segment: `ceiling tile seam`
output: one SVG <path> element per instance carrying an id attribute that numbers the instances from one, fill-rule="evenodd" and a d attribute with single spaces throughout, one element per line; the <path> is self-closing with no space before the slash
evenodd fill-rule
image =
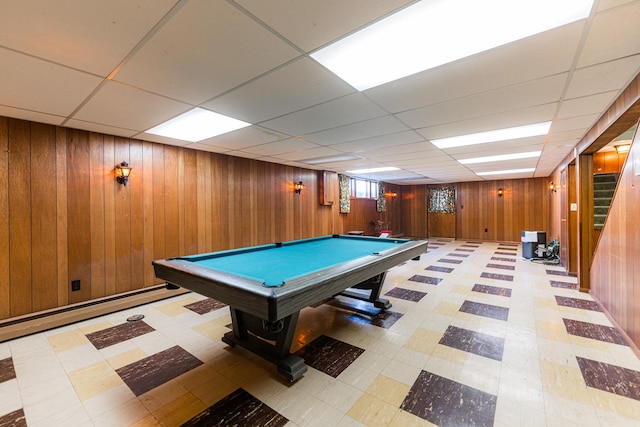
<path id="1" fill-rule="evenodd" d="M 188 0 L 180 0 L 138 41 L 135 45 L 114 68 L 92 92 L 68 115 L 61 125 L 66 125 L 104 86 L 107 81 L 113 80 L 117 74 L 128 61 L 157 33 L 182 7 L 186 4 Z M 116 80 L 114 80 L 120 84 L 125 84 Z M 135 86 L 126 85 L 133 88 Z M 144 90 L 143 89 L 135 87 L 140 90 Z M 152 93 L 147 91 L 145 92 Z"/>

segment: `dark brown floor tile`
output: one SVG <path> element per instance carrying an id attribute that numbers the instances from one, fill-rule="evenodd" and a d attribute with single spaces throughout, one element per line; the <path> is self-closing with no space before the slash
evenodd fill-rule
<path id="1" fill-rule="evenodd" d="M 445 258 L 437 260 L 439 262 L 453 264 L 460 264 L 464 261 L 463 260 L 451 259 L 443 259 Z"/>
<path id="2" fill-rule="evenodd" d="M 595 311 L 602 311 L 599 305 L 594 301 L 582 299 L 566 297 L 559 296 L 555 296 L 556 301 L 558 305 L 562 306 Z"/>
<path id="3" fill-rule="evenodd" d="M 504 348 L 504 339 L 486 334 L 473 331 L 453 326 L 449 326 L 438 343 L 443 345 L 499 361 L 503 360 L 502 359 Z"/>
<path id="4" fill-rule="evenodd" d="M 189 304 L 185 305 L 184 307 L 197 313 L 202 315 L 219 309 L 227 306 L 227 305 L 214 299 L 209 298 Z"/>
<path id="5" fill-rule="evenodd" d="M 461 247 L 477 248 L 479 247 L 478 245 L 466 244 L 462 244 Z"/>
<path id="6" fill-rule="evenodd" d="M 498 274 L 494 273 L 484 272 L 480 274 L 482 278 L 486 278 L 490 279 L 506 281 L 512 282 L 514 277 L 515 276 L 509 275 Z"/>
<path id="7" fill-rule="evenodd" d="M 180 375 L 189 371 L 202 364 L 201 361 L 180 347 L 176 346 L 168 349 L 123 367 L 116 370 L 116 372 L 133 392 L 137 396 L 138 396 Z"/>
<path id="8" fill-rule="evenodd" d="M 516 262 L 516 260 L 515 258 L 497 257 L 491 257 L 491 260 L 499 261 L 510 262 Z"/>
<path id="9" fill-rule="evenodd" d="M 143 321 L 133 321 L 102 330 L 87 334 L 86 336 L 96 349 L 102 349 L 121 342 L 155 331 L 156 330 Z"/>
<path id="10" fill-rule="evenodd" d="M 568 276 L 568 275 L 565 271 L 557 270 L 551 270 L 547 269 L 546 272 L 549 275 L 564 276 Z"/>
<path id="11" fill-rule="evenodd" d="M 455 270 L 453 269 L 455 268 L 436 266 L 429 266 L 424 269 L 426 270 L 440 272 L 446 273 L 450 273 Z"/>
<path id="12" fill-rule="evenodd" d="M 500 243 L 500 246 L 509 247 L 516 247 L 516 248 L 520 245 L 513 243 Z"/>
<path id="13" fill-rule="evenodd" d="M 640 400 L 640 372 L 617 366 L 579 357 L 576 357 L 583 377 L 587 386 L 636 400 Z"/>
<path id="14" fill-rule="evenodd" d="M 472 253 L 470 252 L 474 252 L 474 250 L 472 249 L 467 249 L 458 248 L 454 249 L 454 251 L 467 252 Z"/>
<path id="15" fill-rule="evenodd" d="M 517 248 L 511 247 L 500 246 L 496 248 L 496 250 L 505 251 L 513 251 L 514 253 L 517 252 Z"/>
<path id="16" fill-rule="evenodd" d="M 577 290 L 578 286 L 577 283 L 564 282 L 560 281 L 556 281 L 550 280 L 550 284 L 552 287 Z"/>
<path id="17" fill-rule="evenodd" d="M 417 291 L 401 288 L 396 287 L 385 293 L 385 296 L 411 301 L 417 302 L 421 300 L 428 293 Z M 422 283 L 428 283 L 426 282 L 413 279 L 417 277 L 426 278 L 426 276 L 414 276 L 408 280 L 419 281 Z M 430 284 L 436 284 L 443 279 L 429 278 L 437 280 L 437 282 Z"/>
<path id="18" fill-rule="evenodd" d="M 479 284 L 475 284 L 471 291 L 501 296 L 510 297 L 512 290 L 508 288 L 491 286 Z"/>
<path id="19" fill-rule="evenodd" d="M 23 409 L 19 409 L 17 410 L 2 416 L 0 416 L 0 427 L 27 427 L 25 416 Z"/>
<path id="20" fill-rule="evenodd" d="M 509 270 L 514 271 L 516 266 L 498 264 L 492 263 L 488 263 L 486 266 L 486 267 L 491 268 L 501 269 L 505 270 Z"/>
<path id="21" fill-rule="evenodd" d="M 415 275 L 410 278 L 407 280 L 411 281 L 428 284 L 433 285 L 437 285 L 444 279 L 434 277 L 419 275 Z M 391 295 L 387 294 L 387 295 L 391 296 L 395 295 Z M 397 289 L 402 289 L 400 288 L 394 288 Z M 405 299 L 407 298 L 404 298 L 400 297 L 400 298 Z"/>
<path id="22" fill-rule="evenodd" d="M 441 246 L 446 245 L 446 243 L 429 241 L 428 245 L 430 246 L 432 245 Z"/>
<path id="23" fill-rule="evenodd" d="M 4 359 L 0 360 L 0 383 L 16 378 L 16 374 L 14 368 L 13 362 L 11 357 Z"/>
<path id="24" fill-rule="evenodd" d="M 360 348 L 327 336 L 322 335 L 298 350 L 295 354 L 303 358 L 307 365 L 324 373 L 335 378 L 341 373 L 366 350 Z"/>
<path id="25" fill-rule="evenodd" d="M 463 257 L 465 257 L 463 258 L 469 257 L 469 254 L 457 253 L 450 253 L 446 255 L 448 256 Z"/>
<path id="26" fill-rule="evenodd" d="M 616 344 L 623 345 L 629 345 L 619 331 L 613 327 L 563 318 L 566 329 L 569 334 Z"/>
<path id="27" fill-rule="evenodd" d="M 360 323 L 369 324 L 380 327 L 386 329 L 390 328 L 399 319 L 404 315 L 404 314 L 395 312 L 389 310 L 385 310 L 375 314 L 369 315 L 365 313 L 359 312 L 354 314 L 349 317 L 350 319 Z"/>
<path id="28" fill-rule="evenodd" d="M 493 426 L 496 408 L 497 396 L 479 390 L 456 382 L 426 371 L 422 371 L 399 408 L 438 426 Z"/>
<path id="29" fill-rule="evenodd" d="M 508 255 L 512 256 L 516 254 L 512 252 L 499 251 L 495 251 L 494 254 L 499 255 Z"/>
<path id="30" fill-rule="evenodd" d="M 469 241 L 465 242 L 468 244 L 475 245 L 482 245 L 482 242 L 478 242 Z"/>
<path id="31" fill-rule="evenodd" d="M 186 427 L 230 426 L 269 426 L 277 427 L 286 425 L 289 420 L 243 389 L 239 388 L 190 420 L 181 426 Z"/>
<path id="32" fill-rule="evenodd" d="M 467 313 L 495 319 L 507 321 L 508 320 L 509 310 L 508 308 L 487 304 L 481 303 L 465 300 L 461 307 L 460 307 L 459 311 Z"/>

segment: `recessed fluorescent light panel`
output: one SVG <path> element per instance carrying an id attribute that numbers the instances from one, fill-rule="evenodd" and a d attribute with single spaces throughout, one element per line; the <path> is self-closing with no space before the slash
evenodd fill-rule
<path id="1" fill-rule="evenodd" d="M 498 175 L 517 174 L 534 172 L 536 168 L 527 168 L 523 169 L 519 169 L 505 170 L 499 171 L 481 172 L 475 174 L 479 176 Z"/>
<path id="2" fill-rule="evenodd" d="M 196 142 L 249 126 L 252 124 L 200 108 L 196 108 L 161 124 L 146 131 L 147 133 L 192 142 Z"/>
<path id="3" fill-rule="evenodd" d="M 492 142 L 496 142 L 521 138 L 544 135 L 548 134 L 552 121 L 540 123 L 501 129 L 483 132 L 431 140 L 432 144 L 441 149 L 472 145 Z"/>
<path id="4" fill-rule="evenodd" d="M 400 169 L 396 167 L 379 167 L 381 168 L 360 169 L 347 171 L 347 173 L 360 174 L 374 173 L 392 171 Z"/>
<path id="5" fill-rule="evenodd" d="M 495 162 L 520 159 L 540 157 L 542 151 L 534 151 L 532 152 L 526 152 L 509 154 L 490 156 L 457 160 L 461 164 L 471 164 Z"/>
<path id="6" fill-rule="evenodd" d="M 483 0 L 423 0 L 381 20 L 310 55 L 317 61 L 359 90 L 363 90 L 478 53 L 588 17 L 594 0 Z"/>

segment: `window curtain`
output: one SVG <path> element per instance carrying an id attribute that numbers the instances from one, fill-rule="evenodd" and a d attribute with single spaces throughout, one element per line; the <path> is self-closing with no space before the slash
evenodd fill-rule
<path id="1" fill-rule="evenodd" d="M 452 214 L 456 212 L 455 201 L 455 188 L 433 188 L 429 189 L 428 208 L 428 213 L 448 213 Z"/>
<path id="2" fill-rule="evenodd" d="M 350 213 L 350 178 L 345 175 L 339 175 L 339 213 Z"/>
<path id="3" fill-rule="evenodd" d="M 378 186 L 377 207 L 377 212 L 385 212 L 387 207 L 385 194 L 386 188 L 385 184 L 383 182 L 379 182 Z"/>

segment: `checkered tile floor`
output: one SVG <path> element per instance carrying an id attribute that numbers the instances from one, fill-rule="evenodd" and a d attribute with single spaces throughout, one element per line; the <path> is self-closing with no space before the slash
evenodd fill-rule
<path id="1" fill-rule="evenodd" d="M 548 426 L 640 426 L 640 361 L 589 295 L 576 291 L 576 279 L 564 275 L 560 267 L 535 263 L 520 257 L 520 245 L 431 239 L 427 255 L 389 270 L 383 291 L 394 306 L 384 313 L 368 304 L 340 298 L 302 310 L 292 351 L 304 358 L 310 370 L 293 385 L 277 374 L 275 366 L 240 348 L 228 348 L 219 338 L 229 330 L 230 317 L 227 306 L 193 293 L 0 344 L 0 426 L 208 426 L 212 425 L 267 426 Z M 126 320 L 135 313 L 145 317 L 135 323 Z"/>

